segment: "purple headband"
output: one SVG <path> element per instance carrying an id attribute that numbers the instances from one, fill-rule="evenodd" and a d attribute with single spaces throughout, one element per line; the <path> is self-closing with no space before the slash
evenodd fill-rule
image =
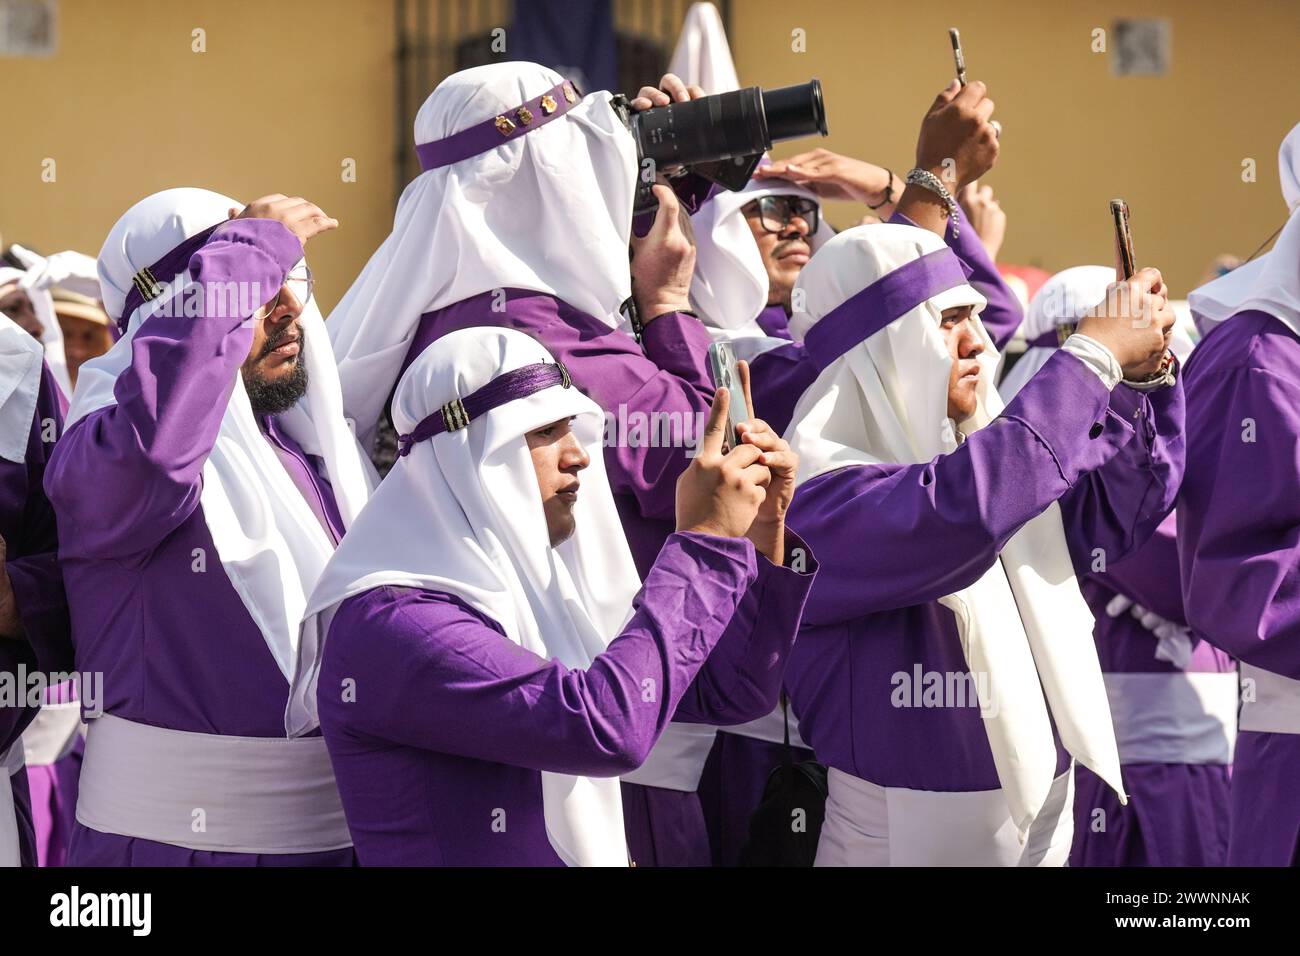
<path id="1" fill-rule="evenodd" d="M 517 107 L 442 139 L 417 145 L 416 150 L 423 172 L 442 167 L 490 150 L 508 140 L 516 139 L 562 116 L 581 98 L 574 84 L 566 80 L 537 97 L 529 100 Z"/>
<path id="2" fill-rule="evenodd" d="M 966 283 L 971 273 L 949 248 L 945 248 L 922 256 L 890 272 L 839 305 L 810 328 L 804 339 L 806 350 L 819 369 L 823 370 L 838 358 L 898 318 L 939 293 Z"/>
<path id="3" fill-rule="evenodd" d="M 565 388 L 571 387 L 572 381 L 566 368 L 561 362 L 532 364 L 500 375 L 464 399 L 453 399 L 421 421 L 410 433 L 399 436 L 399 456 L 405 457 L 415 444 L 445 432 L 450 432 L 466 427 L 472 420 L 505 403 L 526 397 L 545 388 L 558 384 Z"/>
<path id="4" fill-rule="evenodd" d="M 128 292 L 122 314 L 114 320 L 120 335 L 125 334 L 130 317 L 143 304 L 162 295 L 164 290 L 157 277 L 162 276 L 164 281 L 185 271 L 194 252 L 205 244 L 214 230 L 228 220 L 222 221 L 184 240 L 170 250 L 154 263 L 140 270 L 132 278 L 133 288 Z"/>

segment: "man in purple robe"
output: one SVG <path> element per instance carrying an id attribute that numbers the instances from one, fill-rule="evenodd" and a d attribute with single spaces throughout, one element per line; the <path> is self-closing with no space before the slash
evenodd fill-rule
<path id="1" fill-rule="evenodd" d="M 1088 609 L 1074 580 L 1098 547 L 1115 560 L 1147 537 L 1172 505 L 1181 472 L 1181 393 L 1164 367 L 1164 329 L 1174 322 L 1158 272 L 1147 269 L 1111 293 L 1005 410 L 990 383 L 998 355 L 977 317 L 983 302 L 953 254 L 932 232 L 894 223 L 848 229 L 818 252 L 799 279 L 808 307 L 792 320 L 792 331 L 824 369 L 799 402 L 788 435 L 802 465 L 790 521 L 823 561 L 785 679 L 801 734 L 829 770 L 829 796 L 817 854 L 818 865 L 1062 865 L 1070 847 L 1070 755 L 1093 768 L 1123 799 L 1118 757 Z"/>
<path id="2" fill-rule="evenodd" d="M 771 710 L 816 566 L 808 550 L 783 530 L 797 462 L 781 439 L 759 420 L 740 425 L 741 443 L 723 455 L 728 394 L 718 390 L 699 454 L 677 484 L 677 526 L 642 583 L 623 537 L 602 461 L 603 415 L 543 346 L 519 331 L 485 328 L 456 331 L 431 344 L 404 373 L 392 404 L 402 455 L 331 561 L 309 603 L 286 725 L 292 734 L 323 727 L 360 860 L 364 865 L 624 865 L 640 863 L 625 834 L 619 776 L 641 765 L 671 720 L 744 720 Z"/>
<path id="3" fill-rule="evenodd" d="M 49 457 L 63 425 L 63 401 L 52 374 L 43 361 L 40 343 L 8 318 L 0 315 L 0 679 L 5 685 L 0 711 L 0 865 L 37 865 L 37 851 L 21 735 L 36 713 L 27 694 L 35 675 L 69 670 L 72 666 L 67 607 L 58 561 L 55 517 L 41 485 Z"/>
<path id="4" fill-rule="evenodd" d="M 557 72 L 517 61 L 475 68 L 449 76 L 430 95 L 416 118 L 415 135 L 423 171 L 403 192 L 390 234 L 329 318 L 328 324 L 343 383 L 345 405 L 364 443 L 373 435 L 383 402 L 401 373 L 428 344 L 460 328 L 490 326 L 516 329 L 536 338 L 569 369 L 573 382 L 606 413 L 605 457 L 611 486 L 638 573 L 645 577 L 675 525 L 673 487 L 697 447 L 714 389 L 707 365 L 708 333 L 688 308 L 694 250 L 679 221 L 680 202 L 668 186 L 653 187 L 660 206 L 646 236 L 633 238 L 632 221 L 638 171 L 635 142 L 601 91 L 583 96 Z M 707 838 L 695 788 L 712 740 L 712 729 L 684 722 L 669 727 L 656 753 L 625 790 L 629 835 L 639 864 L 708 862 Z M 699 94 L 668 75 L 660 83 L 678 101 Z M 635 106 L 645 106 L 654 90 L 643 89 Z"/>
<path id="5" fill-rule="evenodd" d="M 332 358 L 303 257 L 303 242 L 338 224 L 310 202 L 272 194 L 247 206 L 206 190 L 176 189 L 152 195 L 133 206 L 112 229 L 98 258 L 103 300 L 124 335 L 107 354 L 82 365 L 67 432 L 52 455 L 44 483 L 57 517 L 78 671 L 103 674 L 103 698 L 89 720 L 75 828 L 68 857 L 71 865 L 348 865 L 355 861 L 323 739 L 287 740 L 282 727 L 292 649 L 309 590 L 369 493 L 366 463 L 345 422 Z"/>
<path id="6" fill-rule="evenodd" d="M 1074 841 L 1070 857 L 1071 866 L 1221 866 L 1226 859 L 1232 746 L 1236 731 L 1237 689 L 1236 663 L 1224 652 L 1186 632 L 1175 534 L 1176 516 L 1170 513 L 1145 543 L 1119 561 L 1096 555 L 1078 582 L 1095 620 L 1094 638 L 1110 704 L 1128 803 L 1124 806 L 1102 779 L 1082 765 L 1075 766 Z M 1078 322 L 1106 293 L 1116 274 L 1110 266 L 1077 266 L 1056 274 L 1038 290 L 1028 307 L 1024 333 L 1029 347 L 999 388 L 1002 399 L 1008 403 L 1057 351 L 1063 330 Z"/>
<path id="7" fill-rule="evenodd" d="M 1187 365 L 1188 469 L 1178 503 L 1178 542 L 1186 618 L 1194 633 L 1240 660 L 1241 702 L 1233 772 L 1227 865 L 1300 866 L 1300 686 L 1300 214 L 1300 124 L 1287 135 L 1279 154 L 1280 177 L 1290 216 L 1271 251 L 1188 295 L 1189 303 L 1202 337 Z"/>
<path id="8" fill-rule="evenodd" d="M 1006 345 L 1022 321 L 1022 309 L 966 218 L 954 205 L 951 219 L 935 213 L 932 194 L 906 187 L 890 170 L 820 148 L 783 160 L 759 165 L 753 181 L 740 193 L 713 192 L 693 218 L 698 253 L 690 300 L 714 337 L 730 341 L 737 354 L 751 362 L 759 411 L 774 428 L 784 433 L 800 397 L 822 370 L 802 342 L 792 342 L 787 322 L 795 310 L 794 285 L 809 257 L 835 233 L 820 217 L 821 198 L 857 200 L 891 222 L 924 226 L 936 232 L 959 258 L 971 284 L 987 301 L 980 317 L 998 349 Z M 701 784 L 715 862 L 734 866 L 771 770 L 782 762 L 785 725 L 791 723 L 796 740 L 799 732 L 787 715 L 774 713 L 755 723 L 721 733 Z M 917 146 L 918 167 L 946 174 L 943 160 L 971 147 L 967 141 L 979 128 L 952 124 L 952 114 L 931 110 L 923 120 Z M 986 172 L 997 155 L 995 143 L 976 164 L 964 163 L 962 186 Z M 992 104 L 978 84 L 962 97 L 991 116 Z M 810 757 L 802 747 L 793 759 Z"/>

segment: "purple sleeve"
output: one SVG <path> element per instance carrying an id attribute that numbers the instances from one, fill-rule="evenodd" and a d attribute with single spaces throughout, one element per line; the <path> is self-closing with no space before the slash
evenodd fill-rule
<path id="1" fill-rule="evenodd" d="M 926 463 L 848 466 L 813 478 L 797 491 L 787 522 L 817 554 L 822 563 L 803 618 L 807 624 L 824 625 L 932 601 L 974 583 L 991 565 L 1004 544 L 1022 526 L 1112 457 L 1132 438 L 1132 428 L 1108 410 L 1109 394 L 1097 376 L 1072 355 L 1058 351 L 1016 396 L 999 418 L 967 439 L 957 450 Z"/>
<path id="2" fill-rule="evenodd" d="M 707 365 L 708 333 L 695 317 L 677 313 L 660 316 L 646 326 L 641 348 L 631 336 L 550 297 L 534 296 L 517 305 L 515 299 L 510 301 L 510 316 L 514 324 L 538 338 L 558 361 L 565 363 L 575 383 L 617 423 L 637 420 L 677 422 L 673 430 L 698 438 L 697 428 L 707 417 L 714 389 Z M 634 495 L 644 518 L 672 519 L 675 513 L 675 481 L 691 462 L 680 443 L 615 441 L 606 446 L 606 465 L 613 492 Z"/>
<path id="3" fill-rule="evenodd" d="M 132 341 L 132 362 L 118 378 L 114 390 L 116 402 L 74 423 L 55 449 L 45 487 L 59 514 L 65 554 L 113 559 L 150 549 L 188 517 L 198 504 L 203 466 L 214 444 L 241 364 L 246 358 L 254 335 L 244 316 L 208 306 L 226 302 L 227 288 L 256 289 L 258 299 L 268 299 L 303 253 L 298 239 L 277 220 L 236 219 L 218 228 L 189 261 L 192 280 L 207 293 L 174 301 L 171 315 L 154 314 L 142 323 Z M 85 493 L 92 483 L 96 493 Z"/>
<path id="4" fill-rule="evenodd" d="M 595 776 L 615 776 L 640 767 L 757 574 L 754 550 L 748 541 L 681 533 L 670 536 L 634 603 L 635 613 L 620 635 L 582 671 L 536 656 L 505 638 L 498 626 L 448 594 L 381 587 L 344 602 L 331 625 L 318 691 L 322 725 L 412 747 L 539 770 Z M 350 678 L 356 699 L 345 702 L 335 690 Z"/>
<path id="5" fill-rule="evenodd" d="M 777 707 L 786 663 L 800 624 L 803 608 L 817 571 L 817 561 L 802 539 L 787 533 L 785 545 L 787 564 L 779 568 L 764 558 L 757 559 L 758 575 L 743 597 L 725 631 L 678 706 L 674 719 L 723 725 L 740 724 L 763 717 Z"/>
<path id="6" fill-rule="evenodd" d="M 1176 515 L 1171 511 L 1146 541 L 1120 560 L 1108 563 L 1105 573 L 1090 573 L 1091 577 L 1165 619 L 1180 624 L 1186 623 L 1183 607 L 1176 536 Z"/>
<path id="7" fill-rule="evenodd" d="M 779 434 L 783 434 L 791 422 L 795 408 L 804 391 L 814 382 L 820 371 L 801 343 L 791 343 L 770 350 L 754 358 L 751 364 L 751 387 L 758 417 L 765 421 Z"/>
<path id="8" fill-rule="evenodd" d="M 1188 625 L 1213 645 L 1246 662 L 1293 679 L 1300 677 L 1300 385 L 1260 368 L 1239 368 L 1200 379 L 1189 396 L 1189 419 L 1195 424 L 1188 434 L 1188 470 L 1177 514 L 1182 589 Z"/>
<path id="9" fill-rule="evenodd" d="M 1024 316 L 1019 301 L 1004 281 L 980 240 L 978 234 L 959 207 L 956 216 L 949 222 L 945 232 L 944 240 L 970 272 L 969 283 L 987 299 L 987 305 L 979 315 L 994 345 L 1002 351 L 1011 340 L 1023 321 Z M 917 225 L 903 214 L 896 212 L 888 221 L 910 225 Z M 953 238 L 954 225 L 958 225 L 957 238 Z"/>
<path id="10" fill-rule="evenodd" d="M 1123 558 L 1148 538 L 1173 507 L 1183 475 L 1186 451 L 1184 439 L 1185 401 L 1181 381 L 1172 386 L 1144 394 L 1120 384 L 1111 393 L 1109 415 L 1123 422 L 1132 436 L 1109 461 L 1086 477 L 1061 500 L 1062 518 L 1076 571 L 1080 575 Z"/>

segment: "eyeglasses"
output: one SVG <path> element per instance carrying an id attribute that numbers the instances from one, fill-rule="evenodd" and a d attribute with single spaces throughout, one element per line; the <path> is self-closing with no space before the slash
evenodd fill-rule
<path id="1" fill-rule="evenodd" d="M 253 314 L 252 319 L 262 320 L 274 313 L 282 304 L 287 308 L 301 310 L 310 301 L 314 286 L 314 280 L 308 267 L 304 263 L 289 272 L 275 297 Z"/>
<path id="2" fill-rule="evenodd" d="M 793 218 L 797 216 L 807 224 L 809 235 L 818 231 L 820 217 L 820 204 L 805 197 L 783 195 L 763 196 L 747 206 L 746 211 L 752 210 L 756 203 L 762 228 L 769 233 L 780 234 L 787 231 Z"/>

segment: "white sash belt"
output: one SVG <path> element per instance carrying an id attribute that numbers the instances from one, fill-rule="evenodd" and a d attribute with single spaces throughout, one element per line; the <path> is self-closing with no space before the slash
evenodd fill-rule
<path id="1" fill-rule="evenodd" d="M 15 741 L 10 747 L 0 753 L 0 867 L 18 867 L 21 863 L 21 857 L 16 807 L 13 795 L 13 778 L 24 768 L 23 749 L 20 741 Z"/>
<path id="2" fill-rule="evenodd" d="M 685 792 L 695 792 L 712 748 L 717 728 L 711 725 L 671 722 L 654 745 L 645 762 L 636 770 L 620 777 L 623 782 Z"/>
<path id="3" fill-rule="evenodd" d="M 815 866 L 1066 866 L 1073 833 L 1073 769 L 1055 778 L 1044 807 L 1030 828 L 1025 844 L 1021 844 L 1002 789 L 945 793 L 881 786 L 831 768 L 828 775 L 828 797 Z"/>
<path id="4" fill-rule="evenodd" d="M 1106 672 L 1104 677 L 1122 764 L 1147 763 L 1230 765 L 1236 733 L 1238 696 L 1237 673 L 1192 672 L 1142 673 Z"/>
<path id="5" fill-rule="evenodd" d="M 1238 729 L 1243 731 L 1300 734 L 1300 682 L 1242 662 L 1240 666 L 1242 686 L 1242 702 Z"/>
<path id="6" fill-rule="evenodd" d="M 28 766 L 51 766 L 72 750 L 81 732 L 80 703 L 73 701 L 64 703 L 42 704 L 35 718 L 22 735 L 22 744 L 25 754 L 25 761 Z"/>
<path id="7" fill-rule="evenodd" d="M 150 840 L 196 850 L 264 854 L 310 853 L 339 849 L 352 845 L 323 737 L 283 738 L 232 737 L 164 729 L 105 715 L 89 721 L 76 815 L 78 822 L 97 831 Z"/>
<path id="8" fill-rule="evenodd" d="M 719 732 L 739 735 L 779 745 L 784 743 L 784 715 L 779 705 L 773 711 L 765 716 L 744 724 L 719 728 Z M 800 748 L 811 749 L 801 738 L 798 731 L 798 721 L 792 712 L 789 716 L 790 746 Z"/>

